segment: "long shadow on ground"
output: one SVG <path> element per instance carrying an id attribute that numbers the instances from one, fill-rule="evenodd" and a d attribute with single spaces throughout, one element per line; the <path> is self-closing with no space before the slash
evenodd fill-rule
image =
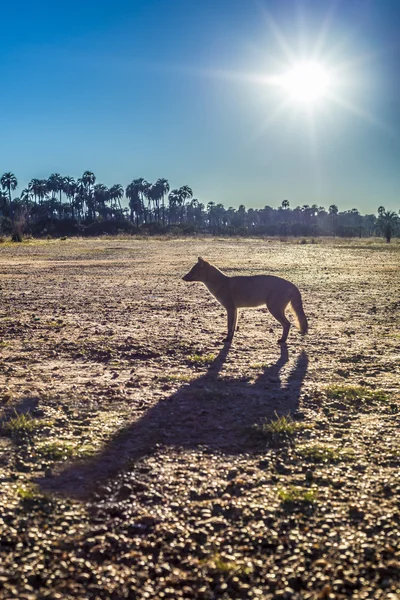
<path id="1" fill-rule="evenodd" d="M 295 413 L 298 408 L 300 392 L 308 366 L 307 354 L 301 350 L 284 386 L 279 375 L 289 359 L 287 345 L 282 346 L 279 359 L 272 365 L 265 368 L 255 382 L 221 376 L 220 372 L 230 350 L 230 343 L 226 343 L 205 374 L 185 385 L 150 409 L 140 418 L 123 429 L 96 455 L 82 462 L 67 465 L 55 476 L 38 481 L 44 490 L 79 497 L 88 496 L 102 482 L 129 468 L 130 464 L 152 453 L 161 446 L 172 446 L 187 449 L 206 447 L 212 451 L 235 454 L 253 451 L 258 448 L 253 426 L 264 419 L 277 415 Z"/>

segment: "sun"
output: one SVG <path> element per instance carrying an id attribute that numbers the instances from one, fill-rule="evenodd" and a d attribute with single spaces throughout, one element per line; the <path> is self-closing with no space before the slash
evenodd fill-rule
<path id="1" fill-rule="evenodd" d="M 328 69 L 319 62 L 303 61 L 294 64 L 284 74 L 277 78 L 277 82 L 292 102 L 303 105 L 308 106 L 316 105 L 328 96 L 333 84 L 333 81 Z"/>

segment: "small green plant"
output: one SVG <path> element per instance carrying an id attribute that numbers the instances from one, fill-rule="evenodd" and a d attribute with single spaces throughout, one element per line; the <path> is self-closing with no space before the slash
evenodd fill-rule
<path id="1" fill-rule="evenodd" d="M 194 354 L 190 355 L 187 357 L 187 361 L 191 364 L 198 365 L 208 365 L 212 363 L 215 359 L 215 354 L 211 353 L 202 355 L 198 354 Z"/>
<path id="2" fill-rule="evenodd" d="M 327 394 L 329 398 L 350 401 L 364 399 L 379 402 L 386 402 L 388 398 L 387 394 L 381 390 L 373 390 L 364 386 L 347 386 L 333 385 L 326 388 Z"/>
<path id="3" fill-rule="evenodd" d="M 92 456 L 95 451 L 94 447 L 89 444 L 79 446 L 71 442 L 57 441 L 53 442 L 44 443 L 37 447 L 36 452 L 43 457 L 55 461 L 60 461 L 72 458 L 83 458 Z"/>
<path id="4" fill-rule="evenodd" d="M 314 426 L 311 424 L 294 421 L 290 416 L 283 416 L 279 417 L 275 412 L 275 419 L 271 420 L 267 420 L 254 426 L 254 429 L 258 435 L 263 437 L 268 440 L 273 441 L 277 441 L 293 437 L 296 432 L 306 429 L 310 429 Z"/>
<path id="5" fill-rule="evenodd" d="M 177 374 L 169 374 L 161 376 L 160 379 L 161 382 L 190 382 L 191 380 L 191 376 L 184 374 L 179 373 Z"/>
<path id="6" fill-rule="evenodd" d="M 235 574 L 250 575 L 253 570 L 253 566 L 250 564 L 244 564 L 241 562 L 234 560 L 228 560 L 223 557 L 218 553 L 217 553 L 212 556 L 204 561 L 202 561 L 202 564 L 207 567 L 211 570 L 217 572 L 222 575 L 231 576 Z"/>
<path id="7" fill-rule="evenodd" d="M 389 399 L 386 393 L 381 390 L 375 390 L 362 386 L 349 386 L 333 385 L 326 388 L 326 392 L 328 399 L 334 400 L 338 401 L 339 405 L 338 408 L 351 408 L 353 407 L 360 410 L 369 410 L 371 407 L 382 404 L 388 404 Z"/>
<path id="8" fill-rule="evenodd" d="M 276 418 L 268 423 L 263 424 L 263 430 L 269 433 L 274 434 L 278 434 L 293 435 L 298 428 L 299 424 L 294 422 L 290 416 L 286 416 L 278 417 L 276 413 L 275 414 Z"/>
<path id="9" fill-rule="evenodd" d="M 17 489 L 16 494 L 20 498 L 21 502 L 23 508 L 27 510 L 32 510 L 36 506 L 47 511 L 51 510 L 52 505 L 52 501 L 50 497 L 40 493 L 37 488 L 33 486 L 27 487 L 21 487 Z"/>
<path id="10" fill-rule="evenodd" d="M 17 495 L 21 500 L 26 501 L 33 501 L 37 496 L 37 492 L 34 488 L 30 487 L 28 488 L 17 488 L 17 492 L 16 490 Z"/>
<path id="11" fill-rule="evenodd" d="M 297 453 L 304 458 L 317 463 L 336 463 L 345 460 L 352 460 L 354 457 L 354 452 L 350 449 L 340 449 L 324 444 L 313 444 L 305 446 L 299 446 L 297 449 Z"/>
<path id="12" fill-rule="evenodd" d="M 278 496 L 282 503 L 283 504 L 291 504 L 306 505 L 313 504 L 316 500 L 317 494 L 316 490 L 310 489 L 306 489 L 296 486 L 291 486 L 287 488 L 280 488 L 278 491 Z"/>
<path id="13" fill-rule="evenodd" d="M 29 412 L 22 414 L 17 413 L 17 411 L 14 411 L 15 416 L 7 421 L 3 426 L 3 430 L 7 433 L 14 435 L 30 434 L 47 424 L 40 419 L 36 419 L 31 416 Z"/>
<path id="14" fill-rule="evenodd" d="M 38 454 L 51 460 L 57 461 L 66 459 L 72 457 L 75 453 L 73 445 L 65 442 L 51 442 L 40 445 L 36 449 Z"/>

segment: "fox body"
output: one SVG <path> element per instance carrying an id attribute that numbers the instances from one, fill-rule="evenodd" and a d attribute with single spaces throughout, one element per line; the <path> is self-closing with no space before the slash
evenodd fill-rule
<path id="1" fill-rule="evenodd" d="M 292 283 L 282 278 L 268 275 L 240 276 L 228 276 L 205 260 L 199 257 L 197 262 L 183 278 L 184 282 L 198 281 L 203 282 L 211 293 L 227 311 L 228 323 L 228 334 L 226 340 L 232 340 L 237 322 L 237 308 L 256 307 L 266 305 L 269 311 L 283 327 L 282 337 L 277 341 L 281 344 L 285 343 L 290 329 L 290 323 L 285 314 L 286 308 L 289 304 L 294 313 L 297 327 L 302 334 L 306 334 L 308 329 L 307 319 L 303 310 L 301 295 L 297 287 Z"/>

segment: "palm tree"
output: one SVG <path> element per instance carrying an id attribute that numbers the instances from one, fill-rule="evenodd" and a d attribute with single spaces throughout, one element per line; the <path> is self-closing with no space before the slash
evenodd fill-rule
<path id="1" fill-rule="evenodd" d="M 33 196 L 35 204 L 37 201 L 37 199 L 39 195 L 38 192 L 40 180 L 36 178 L 35 178 L 31 180 L 28 185 L 28 188 L 31 192 Z"/>
<path id="2" fill-rule="evenodd" d="M 22 189 L 21 195 L 20 197 L 21 201 L 25 203 L 27 208 L 31 205 L 33 196 L 32 191 L 29 187 Z"/>
<path id="3" fill-rule="evenodd" d="M 283 200 L 281 205 L 284 210 L 288 209 L 290 205 L 289 201 L 287 200 Z"/>
<path id="4" fill-rule="evenodd" d="M 174 189 L 169 192 L 168 198 L 169 206 L 168 225 L 172 224 L 170 223 L 175 221 L 176 212 L 176 208 L 178 204 L 179 198 L 179 194 L 178 189 Z"/>
<path id="5" fill-rule="evenodd" d="M 11 190 L 15 190 L 18 184 L 17 180 L 14 174 L 10 172 L 6 172 L 1 178 L 0 181 L 2 189 L 8 191 L 8 196 L 9 200 L 10 210 L 11 218 L 12 216 L 12 205 Z"/>
<path id="6" fill-rule="evenodd" d="M 153 184 L 149 184 L 145 191 L 145 195 L 148 201 L 148 208 L 150 216 L 151 214 L 151 204 L 153 201 L 154 209 L 154 213 L 156 216 L 156 221 L 159 221 L 159 202 L 161 198 L 160 191 L 155 183 Z"/>
<path id="7" fill-rule="evenodd" d="M 379 216 L 383 215 L 386 211 L 385 207 L 384 206 L 380 206 L 377 211 Z"/>
<path id="8" fill-rule="evenodd" d="M 106 204 L 109 199 L 109 191 L 107 187 L 103 184 L 100 183 L 93 186 L 92 206 L 93 214 L 92 216 L 95 217 L 96 215 L 96 210 L 100 215 L 104 216 L 108 209 L 107 210 Z"/>
<path id="9" fill-rule="evenodd" d="M 180 218 L 182 222 L 184 219 L 184 213 L 185 201 L 193 196 L 193 192 L 191 188 L 186 185 L 181 187 L 177 190 L 178 200 L 178 204 L 181 208 L 181 216 Z"/>
<path id="10" fill-rule="evenodd" d="M 63 180 L 63 191 L 66 196 L 71 208 L 72 214 L 72 218 L 74 218 L 73 198 L 77 190 L 77 186 L 76 182 L 74 178 L 69 176 L 65 176 Z"/>
<path id="11" fill-rule="evenodd" d="M 238 223 L 240 227 L 245 227 L 246 221 L 246 207 L 243 205 L 239 205 L 237 213 L 238 219 Z"/>
<path id="12" fill-rule="evenodd" d="M 2 189 L 8 191 L 9 202 L 11 206 L 12 199 L 11 196 L 11 190 L 15 190 L 18 184 L 17 180 L 14 174 L 10 172 L 6 172 L 1 178 L 0 181 Z"/>
<path id="13" fill-rule="evenodd" d="M 0 190 L 0 216 L 1 214 L 5 214 L 7 215 L 9 211 L 8 210 L 8 198 L 6 192 Z"/>
<path id="14" fill-rule="evenodd" d="M 85 199 L 87 207 L 89 219 L 94 217 L 93 201 L 92 194 L 92 189 L 96 181 L 96 177 L 93 173 L 89 171 L 85 171 L 79 181 L 83 186 L 85 190 Z"/>
<path id="15" fill-rule="evenodd" d="M 39 179 L 41 180 L 36 180 L 37 182 L 37 193 L 39 200 L 39 204 L 43 204 L 43 203 L 47 196 L 48 189 L 47 184 L 47 180 L 45 179 Z"/>
<path id="16" fill-rule="evenodd" d="M 147 218 L 145 209 L 143 199 L 147 190 L 149 186 L 148 182 L 144 178 L 139 178 L 134 180 L 126 187 L 125 194 L 129 201 L 130 213 L 130 218 L 132 222 L 135 217 L 137 226 L 139 226 L 139 221 L 143 216 L 145 223 Z"/>
<path id="17" fill-rule="evenodd" d="M 378 227 L 384 235 L 387 243 L 390 243 L 392 235 L 396 228 L 399 222 L 399 218 L 397 214 L 393 211 L 388 211 L 384 210 L 384 211 L 380 213 L 377 222 Z"/>
<path id="18" fill-rule="evenodd" d="M 50 175 L 47 181 L 48 192 L 49 191 L 51 192 L 52 196 L 53 203 L 55 203 L 55 195 L 59 192 L 59 208 L 58 206 L 59 217 L 61 218 L 62 207 L 61 209 L 62 202 L 61 195 L 63 190 L 64 184 L 64 180 L 62 176 L 58 173 L 53 173 L 55 174 Z"/>
<path id="19" fill-rule="evenodd" d="M 151 222 L 152 218 L 152 213 L 151 204 L 153 200 L 153 197 L 151 188 L 151 184 L 145 180 L 142 180 L 142 182 L 140 185 L 140 195 L 142 199 L 143 205 L 144 207 L 144 199 L 148 200 L 147 201 L 147 209 L 144 210 L 144 214 L 145 222 Z"/>
<path id="20" fill-rule="evenodd" d="M 157 216 L 158 221 L 160 221 L 159 207 L 159 203 L 161 199 L 161 208 L 163 225 L 165 226 L 165 197 L 169 191 L 169 184 L 168 179 L 157 179 L 157 181 L 153 184 L 155 197 L 156 197 L 158 215 Z"/>
<path id="21" fill-rule="evenodd" d="M 111 202 L 111 204 L 114 203 L 114 211 L 116 211 L 118 207 L 122 215 L 122 211 L 121 200 L 124 194 L 124 190 L 122 185 L 120 184 L 115 184 L 109 188 L 109 198 Z M 117 205 L 118 202 L 118 206 Z"/>
<path id="22" fill-rule="evenodd" d="M 140 211 L 143 215 L 145 223 L 147 222 L 147 215 L 146 210 L 144 204 L 144 197 L 145 199 L 149 187 L 149 183 L 143 178 L 133 179 L 132 183 L 137 192 L 138 198 L 141 206 Z"/>
<path id="23" fill-rule="evenodd" d="M 336 227 L 338 216 L 338 209 L 337 205 L 332 204 L 334 205 L 330 205 L 328 210 L 329 214 L 329 221 L 331 221 L 331 234 L 335 236 Z"/>
<path id="24" fill-rule="evenodd" d="M 146 216 L 144 208 L 143 198 L 144 190 L 147 188 L 148 184 L 143 178 L 133 180 L 126 188 L 125 194 L 129 201 L 130 213 L 130 218 L 132 222 L 135 217 L 137 227 L 139 227 L 139 222 L 143 216 L 146 222 Z"/>
<path id="25" fill-rule="evenodd" d="M 162 218 L 163 224 L 165 227 L 165 196 L 169 193 L 170 189 L 170 186 L 168 180 L 164 178 L 161 178 L 156 181 L 155 186 L 156 184 L 158 191 L 159 189 L 159 195 L 161 199 L 162 207 Z"/>
<path id="26" fill-rule="evenodd" d="M 76 211 L 78 220 L 79 222 L 84 215 L 84 209 L 86 197 L 85 190 L 84 186 L 78 182 L 76 184 L 76 188 L 72 200 L 72 207 L 73 211 Z"/>

